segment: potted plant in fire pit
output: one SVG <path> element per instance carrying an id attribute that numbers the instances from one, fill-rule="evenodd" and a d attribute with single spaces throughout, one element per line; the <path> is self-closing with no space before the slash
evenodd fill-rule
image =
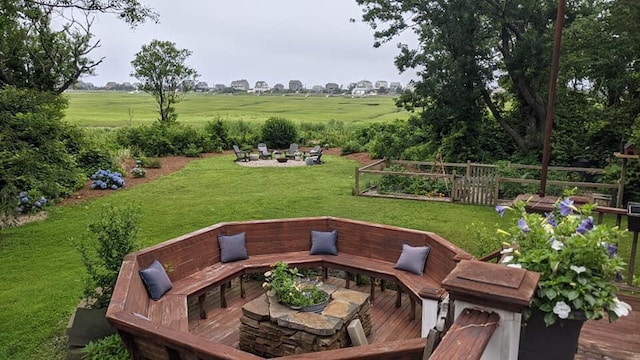
<path id="1" fill-rule="evenodd" d="M 524 312 L 525 325 L 521 333 L 519 359 L 573 359 L 576 352 L 579 334 L 584 321 L 601 319 L 608 315 L 609 322 L 615 321 L 618 317 L 627 315 L 631 309 L 629 305 L 619 300 L 616 295 L 617 288 L 613 281 L 619 276 L 623 266 L 622 259 L 616 255 L 616 245 L 624 232 L 615 227 L 594 224 L 591 214 L 594 205 L 586 204 L 578 209 L 568 197 L 557 201 L 553 212 L 545 214 L 527 213 L 524 202 L 517 202 L 513 207 L 497 206 L 496 210 L 502 217 L 508 209 L 515 211 L 516 225 L 506 231 L 498 230 L 504 241 L 501 262 L 509 266 L 527 269 L 541 274 L 535 295 L 529 307 Z"/>
<path id="2" fill-rule="evenodd" d="M 320 288 L 321 282 L 304 277 L 296 268 L 289 268 L 288 264 L 283 262 L 279 262 L 272 266 L 272 270 L 265 272 L 265 281 L 262 286 L 265 289 L 273 291 L 276 298 L 279 302 L 292 308 L 293 309 L 308 312 L 321 312 L 326 306 L 330 299 L 329 294 Z"/>

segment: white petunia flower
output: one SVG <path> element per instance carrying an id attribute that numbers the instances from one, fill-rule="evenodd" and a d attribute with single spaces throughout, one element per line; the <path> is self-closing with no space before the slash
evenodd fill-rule
<path id="1" fill-rule="evenodd" d="M 621 301 L 616 297 L 615 299 L 614 297 L 614 304 L 611 309 L 611 310 L 615 312 L 618 317 L 627 316 L 632 309 L 630 305 L 628 303 Z"/>
<path id="2" fill-rule="evenodd" d="M 504 263 L 508 263 L 512 261 L 513 260 L 513 256 L 505 256 L 501 262 Z"/>
<path id="3" fill-rule="evenodd" d="M 517 268 L 522 269 L 522 265 L 520 264 L 508 264 L 507 267 Z"/>
<path id="4" fill-rule="evenodd" d="M 564 319 L 568 318 L 569 314 L 571 310 L 570 306 L 568 305 L 563 301 L 558 301 L 560 302 L 557 302 L 553 309 L 553 313 L 557 314 L 559 318 Z"/>
<path id="5" fill-rule="evenodd" d="M 511 253 L 513 252 L 513 248 L 511 247 L 503 249 L 500 252 L 500 254 L 504 254 Z"/>
<path id="6" fill-rule="evenodd" d="M 572 270 L 579 274 L 586 271 L 586 268 L 583 266 L 579 266 L 571 265 L 570 268 Z"/>
<path id="7" fill-rule="evenodd" d="M 560 241 L 559 241 L 554 238 L 552 238 L 551 243 L 551 248 L 557 251 L 561 250 L 564 246 L 564 244 Z"/>

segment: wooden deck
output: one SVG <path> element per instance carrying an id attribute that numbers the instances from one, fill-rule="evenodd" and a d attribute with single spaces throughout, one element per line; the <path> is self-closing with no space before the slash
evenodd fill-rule
<path id="1" fill-rule="evenodd" d="M 191 333 L 210 340 L 238 348 L 239 339 L 239 331 L 241 308 L 245 303 L 254 299 L 264 293 L 260 282 L 254 281 L 245 281 L 246 296 L 243 300 L 239 295 L 239 287 L 237 282 L 233 283 L 232 288 L 227 290 L 228 307 L 224 309 L 215 306 L 215 300 L 207 306 L 207 319 L 199 319 L 195 313 L 193 317 L 190 310 L 189 328 Z M 371 317 L 373 325 L 371 333 L 368 337 L 369 344 L 406 339 L 419 338 L 421 334 L 421 320 L 420 307 L 417 306 L 415 320 L 409 321 L 410 305 L 409 297 L 405 294 L 402 295 L 402 305 L 399 309 L 395 307 L 396 291 L 387 289 L 382 293 L 378 287 L 375 299 L 371 304 Z M 356 286 L 352 280 L 350 289 L 369 293 L 369 285 L 362 285 Z M 331 276 L 326 282 L 337 286 L 344 287 L 345 281 Z M 208 298 L 216 298 L 216 296 L 208 296 Z"/>
<path id="2" fill-rule="evenodd" d="M 605 319 L 597 321 L 589 321 L 583 326 L 580 337 L 578 354 L 575 360 L 589 360 L 640 359 L 640 298 L 623 295 L 619 295 L 620 299 L 630 304 L 633 309 L 629 316 L 620 318 L 614 323 L 610 323 Z"/>
<path id="3" fill-rule="evenodd" d="M 640 360 L 640 298 L 620 295 L 620 299 L 630 304 L 634 310 L 629 316 L 621 318 L 612 324 L 605 320 L 587 322 L 582 329 L 576 360 Z M 207 319 L 199 319 L 196 299 L 190 300 L 189 321 L 190 332 L 211 341 L 223 343 L 237 348 L 239 340 L 239 321 L 242 305 L 261 295 L 264 291 L 259 281 L 245 281 L 246 297 L 242 299 L 239 293 L 239 282 L 235 279 L 231 288 L 227 290 L 228 307 L 224 309 L 219 307 L 217 289 L 208 295 L 207 312 Z M 402 308 L 395 308 L 395 291 L 388 289 L 381 293 L 378 287 L 375 300 L 371 307 L 371 313 L 373 326 L 371 334 L 368 338 L 369 343 L 375 343 L 420 337 L 421 329 L 420 306 L 416 306 L 416 320 L 409 321 L 410 304 L 408 296 L 403 294 Z M 327 283 L 344 287 L 344 279 L 330 277 Z M 369 285 L 356 286 L 353 281 L 351 289 L 365 292 L 369 292 Z"/>

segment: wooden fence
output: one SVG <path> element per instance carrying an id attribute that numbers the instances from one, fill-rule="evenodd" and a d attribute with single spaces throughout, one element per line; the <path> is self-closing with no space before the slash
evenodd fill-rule
<path id="1" fill-rule="evenodd" d="M 382 159 L 366 166 L 356 169 L 354 195 L 359 196 L 369 196 L 437 200 L 447 200 L 460 203 L 486 205 L 496 205 L 502 200 L 510 200 L 510 198 L 500 199 L 501 187 L 511 184 L 529 185 L 535 193 L 540 184 L 539 173 L 538 179 L 500 176 L 498 165 L 492 165 L 467 162 L 463 163 L 426 162 Z M 381 176 L 392 176 L 431 179 L 438 179 L 449 190 L 451 195 L 447 198 L 395 192 L 382 193 L 377 189 Z M 616 183 L 601 183 L 586 181 L 547 180 L 547 185 L 568 188 L 576 187 L 583 190 L 615 192 L 617 197 L 616 204 L 620 203 L 623 190 L 620 180 Z M 572 173 L 576 177 L 587 179 L 604 174 L 604 169 L 590 168 L 549 166 L 549 172 L 559 172 Z M 507 163 L 506 169 L 511 170 L 533 172 L 541 170 L 541 166 Z M 394 165 L 403 169 L 390 171 L 386 169 Z"/>

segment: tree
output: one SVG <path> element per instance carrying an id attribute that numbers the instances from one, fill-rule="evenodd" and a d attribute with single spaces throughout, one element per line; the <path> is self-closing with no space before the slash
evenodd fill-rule
<path id="1" fill-rule="evenodd" d="M 466 154 L 479 153 L 476 138 L 482 127 L 488 111 L 510 144 L 504 145 L 525 155 L 538 154 L 541 150 L 546 117 L 546 105 L 557 0 L 525 0 L 516 2 L 501 0 L 436 0 L 420 1 L 380 0 L 356 0 L 364 7 L 362 19 L 374 29 L 375 47 L 390 41 L 405 31 L 413 31 L 418 37 L 419 45 L 414 49 L 405 44 L 399 44 L 400 52 L 395 62 L 400 72 L 414 67 L 421 78 L 413 92 L 405 92 L 397 103 L 410 110 L 420 110 L 420 115 L 414 118 L 414 123 L 430 130 L 438 144 L 448 140 L 451 148 Z M 573 28 L 577 21 L 598 14 L 606 0 L 577 0 L 570 3 L 566 12 L 565 28 Z"/>
<path id="2" fill-rule="evenodd" d="M 152 40 L 150 44 L 142 46 L 141 51 L 136 54 L 132 64 L 134 71 L 131 75 L 143 82 L 139 85 L 139 89 L 151 94 L 159 105 L 160 124 L 169 124 L 177 120 L 177 115 L 174 107 L 193 86 L 198 76 L 196 70 L 185 65 L 186 59 L 191 55 L 191 51 L 184 49 L 177 49 L 174 43 L 169 41 Z"/>
<path id="3" fill-rule="evenodd" d="M 0 40 L 0 88 L 9 85 L 24 88 L 61 93 L 75 83 L 80 76 L 91 74 L 104 59 L 93 60 L 88 57 L 89 53 L 100 45 L 98 40 L 94 42 L 91 29 L 94 13 L 112 13 L 134 26 L 148 19 L 157 19 L 157 15 L 148 8 L 143 6 L 136 0 L 57 0 L 25 0 L 21 1 L 9 0 L 0 0 L 0 27 L 3 35 Z M 52 20 L 60 25 L 56 31 L 52 27 Z"/>

